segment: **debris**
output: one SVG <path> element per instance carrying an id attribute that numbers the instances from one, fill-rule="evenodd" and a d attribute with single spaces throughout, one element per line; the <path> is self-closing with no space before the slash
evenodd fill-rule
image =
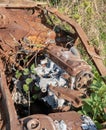
<path id="1" fill-rule="evenodd" d="M 86 97 L 89 87 L 92 82 L 93 78 L 92 69 L 90 65 L 82 59 L 78 51 L 75 47 L 79 38 L 90 56 L 94 53 L 90 49 L 88 43 L 88 39 L 83 31 L 79 25 L 78 25 L 72 20 L 63 15 L 59 14 L 57 10 L 43 6 L 47 4 L 45 4 L 28 1 L 23 1 L 18 3 L 16 2 L 5 4 L 6 3 L 0 4 L 0 93 L 2 96 L 2 103 L 0 99 L 0 103 L 4 106 L 5 111 L 3 111 L 5 118 L 3 123 L 5 123 L 5 127 L 10 130 L 34 130 L 32 129 L 39 130 L 64 130 L 68 129 L 77 130 L 85 129 L 85 126 L 90 127 L 87 122 L 94 125 L 92 121 L 86 117 L 82 120 L 80 115 L 76 112 L 71 110 L 76 110 L 82 106 L 82 98 Z M 53 21 L 49 17 L 50 13 L 57 17 L 62 21 L 64 21 L 70 25 L 74 29 L 74 33 L 67 31 L 59 26 L 55 25 Z M 92 57 L 101 75 L 104 76 L 103 71 L 105 72 L 105 69 L 99 57 L 97 60 L 96 56 Z M 49 19 L 51 23 L 47 23 Z M 86 119 L 90 121 L 86 122 Z M 100 61 L 100 64 L 97 63 Z M 102 64 L 102 68 L 100 67 Z"/>

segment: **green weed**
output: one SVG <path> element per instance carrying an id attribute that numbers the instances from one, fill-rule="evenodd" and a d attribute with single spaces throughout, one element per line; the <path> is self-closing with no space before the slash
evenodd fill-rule
<path id="1" fill-rule="evenodd" d="M 82 107 L 82 108 L 81 112 L 86 115 L 90 116 L 94 121 L 96 124 L 99 130 L 102 126 L 99 124 L 101 123 L 105 121 L 106 121 L 106 110 L 105 112 L 106 104 L 106 85 L 98 74 L 99 73 L 95 73 L 95 78 L 94 76 L 93 85 L 92 83 L 91 88 L 92 92 L 89 98 L 83 100 L 84 104 Z"/>

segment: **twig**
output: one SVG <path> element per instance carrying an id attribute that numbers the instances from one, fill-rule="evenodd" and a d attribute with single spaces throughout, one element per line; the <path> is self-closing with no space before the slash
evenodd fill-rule
<path id="1" fill-rule="evenodd" d="M 20 70 L 24 70 L 22 69 L 24 68 L 17 63 L 10 57 L 3 51 L 0 49 L 0 52 L 7 58 L 5 59 L 9 59 L 13 64 L 16 64 L 14 65 L 20 69 Z"/>
<path id="2" fill-rule="evenodd" d="M 9 34 L 13 40 L 16 44 L 20 45 L 20 44 L 16 39 L 10 32 Z"/>
<path id="3" fill-rule="evenodd" d="M 31 62 L 34 58 L 36 55 L 37 57 L 37 55 L 39 51 L 37 51 L 29 61 L 29 63 L 28 61 L 25 67 L 27 67 Z"/>
<path id="4" fill-rule="evenodd" d="M 28 91 L 28 115 L 30 115 L 30 91 Z"/>

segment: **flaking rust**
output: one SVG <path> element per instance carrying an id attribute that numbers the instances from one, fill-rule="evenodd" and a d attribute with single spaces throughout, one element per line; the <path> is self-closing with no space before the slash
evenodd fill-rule
<path id="1" fill-rule="evenodd" d="M 49 87 L 51 91 L 55 93 L 58 98 L 62 98 L 65 99 L 71 103 L 72 103 L 73 106 L 77 108 L 82 106 L 82 102 L 80 98 L 77 96 L 81 96 L 81 93 L 77 91 L 73 90 L 71 90 L 68 88 L 62 88 L 54 87 L 50 85 Z"/>
<path id="2" fill-rule="evenodd" d="M 0 120 L 0 124 L 1 130 L 42 130 L 77 130 L 83 130 L 85 126 L 90 127 L 85 123 L 83 125 L 85 117 L 84 116 L 82 120 L 80 115 L 75 111 L 71 111 L 75 108 L 75 110 L 83 105 L 82 102 L 82 97 L 88 96 L 88 92 L 89 87 L 92 82 L 93 78 L 92 69 L 90 65 L 81 58 L 79 53 L 75 46 L 79 38 L 90 56 L 94 62 L 99 72 L 102 76 L 106 76 L 106 69 L 103 64 L 101 60 L 94 50 L 89 44 L 87 37 L 79 25 L 73 20 L 61 14 L 55 9 L 50 8 L 44 3 L 37 3 L 29 1 L 22 1 L 16 2 L 12 1 L 8 1 L 7 3 L 4 2 L 0 4 L 0 97 L 1 95 L 0 102 L 4 108 L 4 111 L 0 111 L 4 116 Z M 70 32 L 54 23 L 50 17 L 51 15 L 70 25 L 74 31 Z M 92 130 L 96 130 L 95 126 L 92 121 L 88 120 L 91 128 L 92 125 Z M 19 77 L 16 76 L 17 72 Z"/>

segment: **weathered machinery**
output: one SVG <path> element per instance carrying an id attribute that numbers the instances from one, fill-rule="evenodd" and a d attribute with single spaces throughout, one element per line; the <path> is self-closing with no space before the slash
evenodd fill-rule
<path id="1" fill-rule="evenodd" d="M 80 26 L 76 24 L 73 20 L 68 18 L 63 15 L 59 14 L 56 9 L 52 9 L 46 6 L 42 6 L 34 2 L 21 2 L 17 3 L 13 2 L 7 3 L 2 3 L 0 9 L 0 103 L 2 109 L 0 110 L 1 114 L 1 129 L 12 130 L 62 130 L 77 130 L 75 129 L 82 130 L 89 129 L 96 130 L 95 125 L 89 117 L 82 116 L 71 110 L 80 108 L 82 106 L 82 102 L 81 98 L 85 98 L 88 94 L 88 90 L 93 78 L 92 69 L 90 65 L 82 59 L 78 51 L 75 46 L 79 38 L 90 56 L 95 55 L 92 59 L 93 59 L 100 73 L 104 75 L 103 71 L 105 70 L 101 60 L 96 54 L 89 49 L 88 39 L 83 31 Z M 65 29 L 55 24 L 53 20 L 51 19 L 51 15 L 53 15 L 71 26 L 74 31 L 72 32 Z M 98 63 L 102 65 L 102 69 L 99 69 Z"/>

